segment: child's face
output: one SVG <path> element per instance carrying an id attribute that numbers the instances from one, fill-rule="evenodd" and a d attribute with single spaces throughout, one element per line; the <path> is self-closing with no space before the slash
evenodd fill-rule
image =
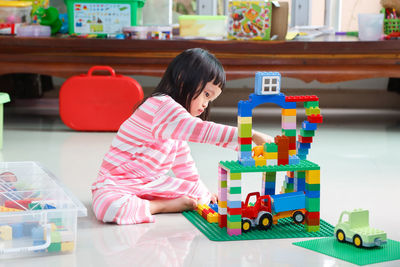
<path id="1" fill-rule="evenodd" d="M 192 99 L 190 109 L 190 113 L 191 115 L 196 117 L 202 114 L 207 107 L 209 103 L 213 101 L 220 95 L 222 91 L 220 87 L 218 85 L 214 85 L 212 82 L 208 82 L 203 90 L 198 97 Z"/>

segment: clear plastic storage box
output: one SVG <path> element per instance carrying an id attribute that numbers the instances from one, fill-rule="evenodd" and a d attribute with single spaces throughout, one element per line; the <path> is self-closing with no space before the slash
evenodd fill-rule
<path id="1" fill-rule="evenodd" d="M 15 27 L 17 27 L 23 23 L 31 23 L 31 17 L 30 15 L 32 7 L 32 2 L 26 1 L 4 1 L 0 0 L 0 34 L 15 34 L 16 30 Z"/>
<path id="2" fill-rule="evenodd" d="M 74 251 L 77 239 L 77 217 L 86 216 L 87 210 L 79 200 L 48 171 L 44 169 L 41 165 L 35 162 L 0 162 L 0 258 L 5 258 L 21 256 L 32 254 L 36 255 L 50 253 L 61 253 Z"/>

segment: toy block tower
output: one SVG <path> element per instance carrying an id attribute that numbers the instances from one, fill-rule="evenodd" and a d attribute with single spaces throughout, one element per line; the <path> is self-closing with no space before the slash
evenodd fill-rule
<path id="1" fill-rule="evenodd" d="M 238 136 L 239 150 L 237 161 L 220 161 L 219 165 L 218 200 L 218 224 L 221 228 L 226 227 L 228 235 L 242 235 L 242 229 L 242 173 L 255 172 L 262 172 L 262 182 L 261 195 L 276 195 L 276 172 L 286 172 L 285 180 L 280 191 L 282 195 L 297 192 L 304 195 L 305 225 L 304 229 L 309 232 L 319 231 L 320 207 L 320 166 L 306 159 L 309 152 L 318 123 L 322 123 L 322 117 L 320 113 L 318 97 L 314 95 L 308 96 L 286 96 L 280 92 L 281 86 L 281 75 L 276 72 L 257 72 L 255 76 L 255 84 L 254 93 L 249 95 L 248 100 L 238 102 Z M 278 105 L 281 109 L 282 120 L 281 125 L 282 135 L 276 136 L 273 143 L 266 143 L 261 146 L 252 147 L 252 110 L 263 103 L 272 103 Z M 307 119 L 302 123 L 299 135 L 297 135 L 296 124 L 296 106 L 298 102 L 304 102 Z"/>

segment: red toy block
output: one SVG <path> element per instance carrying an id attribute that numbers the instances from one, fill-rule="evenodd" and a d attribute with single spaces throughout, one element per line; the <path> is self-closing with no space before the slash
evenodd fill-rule
<path id="1" fill-rule="evenodd" d="M 295 150 L 296 148 L 296 143 L 289 143 L 289 145 L 288 149 L 291 150 Z"/>
<path id="2" fill-rule="evenodd" d="M 239 145 L 252 144 L 252 139 L 251 137 L 245 138 L 238 137 L 238 141 Z"/>
<path id="3" fill-rule="evenodd" d="M 279 145 L 283 145 L 287 144 L 288 146 L 289 142 L 289 138 L 288 137 L 283 135 L 284 136 L 277 135 L 274 139 L 275 142 L 278 146 L 279 148 Z"/>
<path id="4" fill-rule="evenodd" d="M 313 114 L 309 116 L 308 115 L 307 120 L 311 123 L 322 123 L 323 121 L 323 116 L 320 114 Z"/>
<path id="5" fill-rule="evenodd" d="M 22 209 L 21 205 L 22 206 L 27 209 L 29 209 L 29 205 L 32 201 L 32 199 L 25 199 L 21 200 L 15 200 L 11 201 L 9 200 L 5 201 L 5 202 L 4 206 L 8 208 L 21 209 Z"/>
<path id="6" fill-rule="evenodd" d="M 220 228 L 227 227 L 227 215 L 219 215 L 218 218 L 218 224 Z"/>
<path id="7" fill-rule="evenodd" d="M 298 139 L 300 143 L 312 143 L 313 140 L 312 137 L 303 137 L 300 135 L 298 135 Z"/>
<path id="8" fill-rule="evenodd" d="M 203 209 L 202 212 L 202 217 L 207 220 L 207 215 L 209 212 L 209 210 L 207 209 Z"/>
<path id="9" fill-rule="evenodd" d="M 227 211 L 227 213 L 230 215 L 241 215 L 242 213 L 242 209 L 240 208 L 229 208 L 228 206 Z"/>
<path id="10" fill-rule="evenodd" d="M 309 95 L 307 96 L 286 96 L 285 99 L 286 102 L 304 102 L 315 101 L 319 101 L 319 98 L 315 95 Z"/>
<path id="11" fill-rule="evenodd" d="M 289 164 L 289 160 L 287 159 L 279 159 L 278 157 L 278 165 L 288 165 Z"/>

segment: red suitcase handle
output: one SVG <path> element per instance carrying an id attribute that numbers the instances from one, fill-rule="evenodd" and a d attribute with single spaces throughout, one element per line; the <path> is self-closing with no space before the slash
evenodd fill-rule
<path id="1" fill-rule="evenodd" d="M 94 71 L 98 71 L 100 70 L 105 71 L 109 71 L 111 75 L 115 77 L 116 75 L 114 69 L 108 66 L 94 66 L 90 68 L 88 72 L 88 76 L 94 76 L 92 75 Z"/>

